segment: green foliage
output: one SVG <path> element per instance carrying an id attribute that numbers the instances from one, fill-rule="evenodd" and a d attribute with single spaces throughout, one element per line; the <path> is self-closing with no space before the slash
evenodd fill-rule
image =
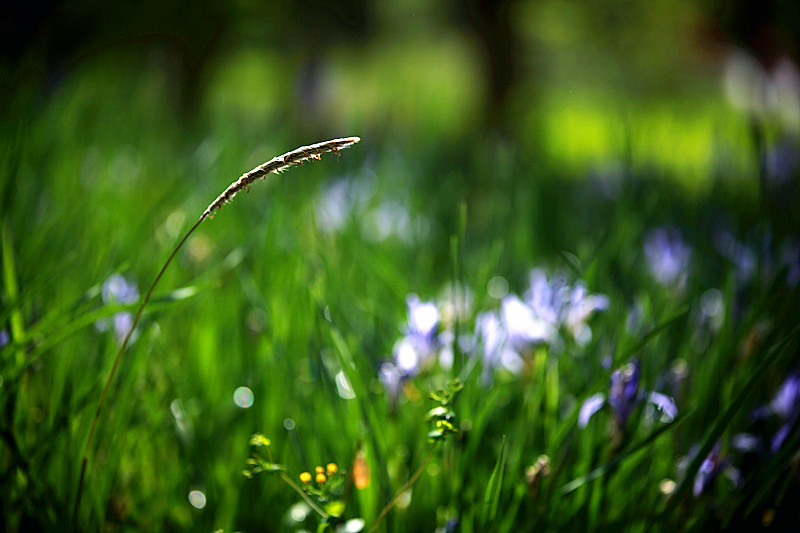
<path id="1" fill-rule="evenodd" d="M 373 50 L 365 86 L 358 84 L 358 60 L 344 54 L 342 84 L 370 94 L 369 105 L 335 123 L 365 140 L 339 157 L 299 167 L 253 188 L 200 227 L 166 272 L 125 353 L 98 427 L 80 511 L 72 517 L 81 456 L 96 402 L 120 342 L 113 321 L 125 321 L 178 239 L 208 204 L 233 178 L 272 155 L 321 138 L 306 138 L 274 116 L 283 107 L 248 94 L 230 102 L 225 80 L 258 64 L 247 83 L 259 87 L 281 73 L 281 59 L 245 55 L 213 80 L 196 117 L 186 120 L 168 100 L 169 76 L 142 63 L 140 71 L 103 57 L 82 64 L 39 101 L 17 94 L 1 125 L 2 261 L 0 372 L 0 511 L 8 531 L 47 530 L 237 531 L 356 530 L 376 524 L 384 531 L 477 531 L 694 530 L 793 525 L 800 443 L 796 421 L 779 451 L 741 454 L 734 449 L 735 436 L 748 432 L 770 439 L 784 423 L 774 416 L 752 424 L 751 413 L 768 404 L 797 363 L 798 285 L 790 283 L 791 264 L 780 263 L 781 246 L 796 237 L 797 214 L 769 196 L 754 202 L 755 174 L 737 191 L 724 174 L 724 160 L 702 177 L 711 194 L 687 193 L 662 167 L 625 161 L 615 183 L 586 178 L 584 158 L 603 148 L 591 129 L 608 130 L 615 117 L 593 107 L 577 137 L 548 118 L 541 131 L 559 130 L 544 141 L 560 158 L 543 162 L 527 144 L 538 130 L 532 113 L 523 113 L 522 142 L 468 135 L 475 121 L 460 110 L 478 104 L 466 82 L 449 102 L 424 104 L 430 126 L 420 142 L 412 133 L 417 118 L 399 106 L 385 113 L 402 117 L 403 135 L 378 129 L 387 95 L 399 95 L 412 112 L 418 102 L 401 85 L 384 90 L 383 81 L 405 49 Z M 577 339 L 571 323 L 558 326 L 559 344 L 533 343 L 519 348 L 517 366 L 492 363 L 474 334 L 479 313 L 499 310 L 506 294 L 523 294 L 532 268 L 542 268 L 609 298 L 608 307 L 577 323 L 591 327 L 590 338 Z M 451 332 L 452 357 L 427 359 L 390 389 L 380 379 L 408 325 L 407 297 L 436 302 L 441 313 L 435 335 Z M 611 372 L 635 356 L 641 363 L 641 389 L 672 396 L 681 414 L 667 421 L 645 401 L 636 405 L 622 429 L 607 404 L 580 428 L 579 409 L 594 394 L 608 394 Z M 650 274 L 642 244 L 650 229 L 677 226 L 693 250 L 685 282 L 664 285 Z M 716 444 L 742 475 L 738 486 L 720 474 L 698 498 L 693 495 L 696 474 Z M 690 129 L 701 129 L 673 145 L 647 146 L 682 169 L 673 153 L 697 137 L 710 145 L 717 104 Z M 755 255 L 751 274 L 746 277 L 713 240 L 722 231 Z M 139 289 L 131 302 L 104 297 L 104 285 L 116 273 Z M 348 211 L 333 225 L 320 208 L 343 182 Z M 328 461 L 343 467 L 321 484 L 300 482 L 299 473 Z M 435 54 L 409 70 L 438 68 L 458 41 L 449 36 Z M 644 128 L 651 112 L 676 129 L 659 105 L 636 115 L 634 127 Z M 442 83 L 466 61 L 461 55 L 427 83 Z M 560 95 L 556 117 L 575 119 L 576 110 Z M 285 99 L 291 84 L 283 81 L 268 93 Z M 442 134 L 454 114 L 460 131 Z M 457 78 L 470 83 L 475 73 L 467 67 Z M 348 478 L 357 469 L 360 477 L 348 495 Z M 250 401 L 234 395 L 244 386 Z"/>

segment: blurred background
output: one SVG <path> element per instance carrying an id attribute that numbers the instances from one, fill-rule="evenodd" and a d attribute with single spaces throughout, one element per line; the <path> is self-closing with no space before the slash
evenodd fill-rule
<path id="1" fill-rule="evenodd" d="M 6 246 L 3 308 L 6 454 L 30 451 L 26 482 L 4 478 L 7 501 L 27 501 L 8 530 L 23 530 L 40 504 L 49 513 L 40 524 L 57 523 L 68 515 L 77 478 L 77 465 L 95 402 L 125 323 L 110 322 L 112 313 L 129 308 L 145 291 L 172 247 L 200 213 L 240 173 L 297 146 L 355 134 L 363 141 L 339 155 L 258 184 L 201 226 L 168 272 L 101 419 L 98 461 L 89 484 L 90 516 L 110 528 L 190 529 L 265 524 L 256 504 L 282 497 L 275 487 L 244 494 L 237 488 L 249 435 L 256 430 L 281 440 L 303 411 L 334 409 L 330 422 L 318 425 L 336 433 L 336 417 L 350 412 L 320 406 L 320 386 L 337 402 L 347 396 L 332 378 L 324 379 L 328 341 L 320 338 L 320 316 L 337 323 L 374 377 L 392 352 L 408 294 L 435 295 L 454 277 L 478 288 L 477 303 L 493 300 L 482 290 L 497 275 L 518 292 L 534 264 L 564 267 L 564 251 L 572 268 L 600 253 L 610 267 L 595 266 L 586 275 L 623 308 L 636 298 L 630 275 L 639 276 L 642 235 L 652 226 L 678 228 L 697 248 L 690 285 L 696 289 L 719 286 L 723 270 L 743 257 L 735 250 L 741 242 L 757 253 L 780 243 L 796 247 L 800 221 L 800 3 L 785 0 L 7 1 L 0 8 L 0 211 Z M 285 437 L 297 455 L 338 455 L 344 462 L 363 428 L 352 427 L 352 439 L 310 445 Z M 261 407 L 244 415 L 229 401 L 232 391 L 246 383 Z M 202 516 L 186 505 L 186 492 L 201 486 L 210 504 Z M 377 502 L 390 494 L 388 480 L 363 508 L 375 515 Z M 401 439 L 413 416 L 387 433 Z M 680 297 L 660 309 L 666 313 L 679 307 Z"/>
<path id="2" fill-rule="evenodd" d="M 758 122 L 771 146 L 791 141 L 799 126 L 797 50 L 800 9 L 791 2 L 635 2 L 610 0 L 592 4 L 555 0 L 493 2 L 319 2 L 231 2 L 191 4 L 154 2 L 125 3 L 110 10 L 104 2 L 8 2 L 3 9 L 3 113 L 46 112 L 47 105 L 73 108 L 71 130 L 89 144 L 99 125 L 93 122 L 102 106 L 115 106 L 119 139 L 136 151 L 137 143 L 125 134 L 137 120 L 160 121 L 162 136 L 213 133 L 227 127 L 252 145 L 283 135 L 293 139 L 314 139 L 355 131 L 374 145 L 387 143 L 426 157 L 447 159 L 452 170 L 463 172 L 464 155 L 480 149 L 492 160 L 504 149 L 577 177 L 627 164 L 671 175 L 690 189 L 708 189 L 710 179 L 723 175 L 732 180 L 754 175 L 753 121 Z M 148 105 L 154 112 L 141 117 L 138 104 Z M 786 169 L 771 168 L 772 178 Z M 493 179 L 469 175 L 469 181 Z"/>

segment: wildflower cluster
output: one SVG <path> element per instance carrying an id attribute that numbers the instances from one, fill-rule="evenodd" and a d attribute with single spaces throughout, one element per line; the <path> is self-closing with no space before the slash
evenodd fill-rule
<path id="1" fill-rule="evenodd" d="M 324 505 L 341 497 L 344 483 L 346 478 L 344 474 L 338 467 L 336 463 L 331 462 L 324 466 L 316 466 L 313 474 L 307 471 L 300 473 L 299 478 L 302 483 L 302 490 L 307 494 L 316 498 L 318 502 Z"/>
<path id="2" fill-rule="evenodd" d="M 502 298 L 499 310 L 488 310 L 477 315 L 475 323 L 475 348 L 483 354 L 485 369 L 503 368 L 517 374 L 523 368 L 524 355 L 539 345 L 546 345 L 553 351 L 561 351 L 566 340 L 571 340 L 583 346 L 592 340 L 592 332 L 588 322 L 595 312 L 607 309 L 610 303 L 606 295 L 590 293 L 582 281 L 570 286 L 565 277 L 558 275 L 550 277 L 541 269 L 534 269 L 529 276 L 529 287 L 524 293 L 522 298 L 512 293 Z"/>
<path id="3" fill-rule="evenodd" d="M 445 328 L 442 323 L 442 314 L 438 305 L 432 301 L 423 301 L 415 294 L 410 294 L 406 300 L 408 311 L 408 320 L 403 329 L 403 336 L 394 344 L 392 360 L 383 364 L 379 370 L 380 378 L 391 398 L 396 399 L 404 381 L 415 376 L 424 369 L 429 368 L 438 362 L 442 367 L 448 368 L 452 363 L 452 343 L 453 335 L 451 327 Z"/>
<path id="4" fill-rule="evenodd" d="M 460 351 L 482 361 L 486 381 L 494 370 L 502 369 L 517 374 L 522 371 L 526 355 L 541 344 L 555 351 L 562 351 L 567 340 L 583 346 L 592 340 L 592 332 L 588 322 L 595 312 L 607 309 L 610 301 L 606 295 L 590 293 L 582 280 L 571 286 L 563 276 L 548 276 L 542 269 L 535 269 L 529 274 L 529 286 L 522 297 L 504 290 L 502 294 L 491 294 L 501 300 L 499 308 L 482 311 L 474 318 L 475 328 L 473 332 L 456 338 L 454 330 L 454 315 L 467 320 L 472 313 L 471 293 L 464 289 L 455 292 L 463 295 L 454 307 L 452 293 L 439 301 L 423 301 L 415 293 L 407 296 L 408 319 L 402 329 L 403 334 L 394 345 L 391 359 L 380 366 L 379 375 L 390 397 L 396 401 L 405 381 L 437 365 L 446 370 L 452 366 L 456 343 Z"/>
<path id="5" fill-rule="evenodd" d="M 332 461 L 325 466 L 316 466 L 313 474 L 308 471 L 303 472 L 298 476 L 301 483 L 299 486 L 286 472 L 284 466 L 273 462 L 270 450 L 271 440 L 260 434 L 254 434 L 249 441 L 254 450 L 252 457 L 247 460 L 247 467 L 242 474 L 247 478 L 251 478 L 255 475 L 263 472 L 276 473 L 288 485 L 301 496 L 307 505 L 312 509 L 326 522 L 342 516 L 346 507 L 346 502 L 343 496 L 345 483 L 347 478 L 346 473 L 339 469 L 338 465 Z M 258 450 L 262 448 L 266 450 L 267 458 L 262 457 Z"/>

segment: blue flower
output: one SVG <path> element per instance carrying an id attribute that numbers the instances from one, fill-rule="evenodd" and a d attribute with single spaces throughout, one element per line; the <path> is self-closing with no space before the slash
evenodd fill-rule
<path id="1" fill-rule="evenodd" d="M 709 491 L 720 474 L 724 474 L 732 483 L 735 488 L 742 486 L 742 476 L 739 470 L 732 465 L 731 458 L 722 455 L 721 450 L 721 446 L 718 441 L 701 463 L 692 483 L 692 492 L 695 497 L 699 497 Z M 677 465 L 680 476 L 684 476 L 688 466 L 696 457 L 699 450 L 699 446 L 693 445 L 686 456 L 678 460 Z"/>
<path id="2" fill-rule="evenodd" d="M 779 451 L 789 436 L 791 429 L 800 415 L 800 374 L 791 373 L 784 381 L 769 403 L 755 409 L 751 415 L 751 421 L 756 422 L 772 418 L 777 419 L 780 425 L 770 437 L 763 435 L 763 428 L 772 426 L 758 425 L 762 428 L 761 435 L 750 433 L 742 433 L 733 437 L 733 447 L 738 451 L 745 453 L 755 452 L 761 455 L 768 451 L 774 455 Z"/>
<path id="3" fill-rule="evenodd" d="M 782 384 L 770 403 L 769 407 L 774 414 L 783 422 L 771 440 L 770 449 L 772 453 L 776 453 L 781 447 L 789 435 L 790 430 L 800 413 L 800 375 L 792 372 Z"/>
<path id="4" fill-rule="evenodd" d="M 530 288 L 525 294 L 525 302 L 530 308 L 537 319 L 549 325 L 551 331 L 547 340 L 551 342 L 557 330 L 564 328 L 574 338 L 577 343 L 582 345 L 587 343 L 591 340 L 592 334 L 587 322 L 596 311 L 608 309 L 609 301 L 607 296 L 600 294 L 591 294 L 580 280 L 574 287 L 570 286 L 563 277 L 556 276 L 549 280 L 545 272 L 540 269 L 534 269 L 530 275 Z"/>
<path id="5" fill-rule="evenodd" d="M 452 333 L 445 331 L 440 333 L 441 323 L 441 313 L 433 301 L 424 302 L 415 294 L 411 294 L 406 299 L 408 311 L 408 318 L 403 330 L 403 336 L 394 343 L 391 360 L 381 365 L 379 372 L 379 377 L 390 396 L 395 400 L 401 388 L 403 381 L 417 375 L 422 369 L 431 365 L 435 360 L 440 359 L 440 364 L 445 364 L 444 358 L 439 358 L 440 352 L 449 345 L 452 340 Z M 452 355 L 449 362 L 452 363 Z"/>
<path id="6" fill-rule="evenodd" d="M 139 295 L 137 287 L 134 283 L 127 281 L 121 274 L 113 274 L 104 283 L 101 290 L 102 301 L 107 305 L 114 304 L 121 304 L 125 305 L 134 303 L 139 300 Z M 130 329 L 133 322 L 133 314 L 126 311 L 115 313 L 112 319 L 115 336 L 119 342 L 122 342 Z M 108 320 L 98 320 L 95 325 L 101 331 L 107 330 L 109 326 Z M 133 334 L 130 342 L 134 341 Z"/>
<path id="7" fill-rule="evenodd" d="M 528 335 L 519 335 L 519 325 L 515 326 L 517 337 L 512 340 L 509 335 L 508 329 L 501 315 L 496 311 L 487 311 L 478 315 L 476 319 L 475 334 L 478 344 L 482 348 L 483 364 L 483 378 L 485 382 L 490 381 L 492 369 L 503 368 L 515 374 L 522 370 L 524 363 L 518 350 L 525 346 L 520 340 Z M 515 320 L 512 312 L 511 321 Z"/>
<path id="8" fill-rule="evenodd" d="M 721 457 L 720 452 L 720 446 L 718 442 L 712 449 L 703 461 L 695 477 L 693 485 L 693 495 L 697 497 L 706 492 L 716 479 L 720 472 L 724 470 L 730 466 L 730 461 Z"/>
<path id="9" fill-rule="evenodd" d="M 657 228 L 646 235 L 644 243 L 644 250 L 647 263 L 653 277 L 660 283 L 667 286 L 676 286 L 680 287 L 685 285 L 691 250 L 684 242 L 679 232 L 673 229 Z"/>
<path id="10" fill-rule="evenodd" d="M 608 395 L 598 393 L 591 396 L 583 403 L 579 412 L 578 421 L 579 427 L 586 427 L 591 417 L 607 403 L 611 409 L 616 427 L 621 431 L 626 427 L 629 417 L 644 399 L 661 412 L 661 419 L 667 422 L 672 420 L 678 415 L 678 410 L 673 400 L 663 394 L 656 392 L 647 392 L 640 389 L 640 366 L 638 360 L 634 358 L 630 363 L 613 371 L 610 380 L 610 389 Z"/>

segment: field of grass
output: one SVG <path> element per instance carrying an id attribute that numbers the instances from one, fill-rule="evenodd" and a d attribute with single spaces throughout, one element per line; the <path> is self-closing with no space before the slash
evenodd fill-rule
<path id="1" fill-rule="evenodd" d="M 248 110 L 212 88 L 192 120 L 171 107 L 166 80 L 151 72 L 107 63 L 79 70 L 48 91 L 18 92 L 3 118 L 0 157 L 2 268 L 0 326 L 0 507 L 6 531 L 324 531 L 487 531 L 651 531 L 786 528 L 800 521 L 793 505 L 800 494 L 800 377 L 798 370 L 800 251 L 796 163 L 778 191 L 755 159 L 758 149 L 744 120 L 736 121 L 733 150 L 751 174 L 728 179 L 725 163 L 703 165 L 702 187 L 679 176 L 681 147 L 714 141 L 707 114 L 685 127 L 692 135 L 658 147 L 664 165 L 632 164 L 620 147 L 618 162 L 589 173 L 512 141 L 469 134 L 469 122 L 451 139 L 436 135 L 448 118 L 434 116 L 421 140 L 410 130 L 380 130 L 374 116 L 347 115 L 338 122 L 348 129 L 318 138 L 282 126 L 274 108 Z M 171 250 L 213 199 L 243 172 L 296 146 L 348 135 L 362 136 L 360 144 L 256 183 L 198 227 L 166 271 L 131 338 L 99 418 L 79 507 L 74 515 L 81 459 L 98 399 L 131 317 Z M 551 132 L 570 117 L 566 103 L 545 126 Z M 664 108 L 655 107 L 628 126 L 634 133 Z M 314 468 L 331 463 L 339 468 L 320 485 Z M 580 136 L 548 137 L 555 149 Z M 583 125 L 609 119 L 575 118 Z"/>

